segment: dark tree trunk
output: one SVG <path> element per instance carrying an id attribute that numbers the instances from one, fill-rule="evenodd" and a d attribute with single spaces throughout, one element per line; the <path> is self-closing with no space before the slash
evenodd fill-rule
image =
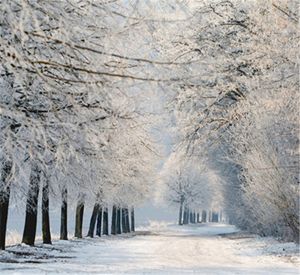
<path id="1" fill-rule="evenodd" d="M 49 179 L 47 176 L 44 180 L 43 184 L 42 193 L 42 229 L 43 243 L 46 244 L 51 244 L 51 233 L 50 228 L 49 209 Z"/>
<path id="2" fill-rule="evenodd" d="M 109 235 L 109 225 L 108 212 L 108 208 L 106 208 L 108 207 L 104 208 L 103 215 L 103 235 Z"/>
<path id="3" fill-rule="evenodd" d="M 122 208 L 118 207 L 117 212 L 117 234 L 121 234 L 122 233 L 121 226 L 121 209 Z"/>
<path id="4" fill-rule="evenodd" d="M 132 207 L 131 210 L 131 231 L 134 232 L 135 230 L 135 218 L 134 207 Z"/>
<path id="5" fill-rule="evenodd" d="M 284 218 L 286 225 L 290 228 L 292 236 L 293 236 L 293 241 L 298 244 L 300 243 L 299 223 L 299 220 L 297 211 L 293 212 L 292 211 L 289 213 L 284 213 Z M 296 205 L 295 208 L 297 209 Z"/>
<path id="6" fill-rule="evenodd" d="M 204 223 L 208 222 L 207 221 L 207 214 L 206 210 L 202 210 L 202 217 L 201 221 Z"/>
<path id="7" fill-rule="evenodd" d="M 114 205 L 113 204 L 112 211 L 111 226 L 111 234 L 116 235 L 117 219 L 117 207 Z"/>
<path id="8" fill-rule="evenodd" d="M 130 231 L 130 226 L 129 215 L 129 211 L 127 207 L 125 210 L 125 216 L 126 214 L 125 218 L 126 216 L 125 222 L 126 220 L 126 230 L 128 234 Z"/>
<path id="9" fill-rule="evenodd" d="M 99 206 L 97 219 L 96 234 L 97 236 L 101 237 L 102 221 L 102 208 L 103 207 Z"/>
<path id="10" fill-rule="evenodd" d="M 75 234 L 74 236 L 78 238 L 82 238 L 82 229 L 83 221 L 84 207 L 84 203 L 81 198 L 78 202 L 76 209 L 75 229 Z"/>
<path id="11" fill-rule="evenodd" d="M 93 209 L 93 210 L 90 221 L 89 230 L 87 236 L 93 238 L 94 236 L 95 227 L 97 218 L 99 211 L 99 204 L 97 203 L 95 203 Z"/>
<path id="12" fill-rule="evenodd" d="M 183 206 L 183 202 L 180 203 L 179 213 L 179 217 L 178 224 L 181 225 L 183 224 L 182 219 Z"/>
<path id="13" fill-rule="evenodd" d="M 200 215 L 201 214 L 197 213 L 197 223 L 200 223 Z"/>
<path id="14" fill-rule="evenodd" d="M 123 233 L 127 233 L 126 228 L 127 230 L 126 225 L 126 213 L 124 208 L 123 207 L 121 211 L 122 217 L 122 231 Z"/>
<path id="15" fill-rule="evenodd" d="M 37 164 L 33 164 L 31 170 L 29 186 L 26 205 L 26 211 L 25 224 L 23 234 L 22 243 L 33 246 L 35 241 L 36 232 L 37 220 L 37 215 L 38 197 L 39 193 L 40 175 L 41 172 L 39 167 Z"/>
<path id="16" fill-rule="evenodd" d="M 11 172 L 12 166 L 12 162 L 8 161 L 4 161 L 2 169 L 1 171 L 0 192 L 0 250 L 4 250 L 5 248 L 6 231 L 7 227 L 8 210 L 9 206 L 10 190 L 10 186 L 7 180 Z"/>
<path id="17" fill-rule="evenodd" d="M 185 205 L 184 208 L 184 213 L 183 224 L 188 224 L 188 217 L 189 219 L 188 214 L 188 209 Z"/>
<path id="18" fill-rule="evenodd" d="M 216 222 L 217 223 L 219 219 L 219 216 L 217 212 L 212 212 L 212 222 Z"/>
<path id="19" fill-rule="evenodd" d="M 9 206 L 10 189 L 8 186 L 5 191 L 3 190 L 0 191 L 0 250 L 4 250 L 5 248 L 6 231 L 7 227 L 8 210 Z"/>
<path id="20" fill-rule="evenodd" d="M 196 223 L 196 214 L 194 210 L 193 215 L 193 223 Z"/>
<path id="21" fill-rule="evenodd" d="M 62 197 L 61 212 L 61 216 L 60 233 L 60 239 L 63 240 L 68 240 L 67 222 L 67 188 L 64 188 L 62 191 Z"/>
<path id="22" fill-rule="evenodd" d="M 191 211 L 189 211 L 189 219 L 190 223 L 193 223 L 193 212 Z"/>

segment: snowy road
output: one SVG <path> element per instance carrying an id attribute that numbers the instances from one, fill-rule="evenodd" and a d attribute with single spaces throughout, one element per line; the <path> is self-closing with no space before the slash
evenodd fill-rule
<path id="1" fill-rule="evenodd" d="M 244 235 L 229 235 L 225 237 L 219 234 L 235 232 L 235 228 L 227 225 L 209 224 L 196 226 L 182 227 L 175 226 L 153 227 L 149 230 L 137 232 L 137 236 L 110 237 L 99 239 L 86 239 L 82 241 L 56 241 L 54 251 L 47 246 L 39 249 L 17 246 L 8 250 L 41 253 L 41 257 L 28 256 L 27 263 L 0 263 L 0 274 L 46 274 L 50 273 L 69 274 L 82 274 L 86 273 L 99 274 L 182 274 L 186 273 L 193 274 L 299 274 L 296 256 L 286 255 L 279 257 L 271 253 L 285 250 L 287 255 L 290 249 L 295 250 L 296 246 L 292 244 L 280 244 L 271 239 L 263 240 Z M 12 252 L 6 252 L 0 256 L 2 262 L 5 256 L 13 262 Z"/>

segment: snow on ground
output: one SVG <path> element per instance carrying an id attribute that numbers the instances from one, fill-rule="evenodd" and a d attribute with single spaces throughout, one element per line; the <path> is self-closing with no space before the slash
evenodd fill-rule
<path id="1" fill-rule="evenodd" d="M 135 235 L 129 234 L 91 239 L 63 241 L 55 241 L 53 246 L 38 244 L 38 247 L 31 247 L 20 245 L 8 247 L 7 251 L 0 253 L 0 274 L 113 274 L 299 274 L 299 246 L 292 243 L 280 243 L 270 238 L 261 238 L 240 232 L 233 226 L 221 224 L 205 224 L 186 226 L 167 225 L 162 223 L 153 223 L 148 227 L 140 227 Z"/>

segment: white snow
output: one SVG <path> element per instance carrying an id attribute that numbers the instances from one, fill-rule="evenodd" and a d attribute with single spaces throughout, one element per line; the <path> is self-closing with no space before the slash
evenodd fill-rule
<path id="1" fill-rule="evenodd" d="M 63 241 L 55 241 L 53 246 L 39 244 L 38 248 L 19 245 L 8 247 L 7 252 L 0 252 L 0 274 L 109 274 L 299 274 L 299 246 L 292 243 L 282 243 L 270 238 L 262 238 L 240 232 L 233 226 L 221 224 L 205 224 L 185 226 L 168 225 L 163 223 L 153 223 L 148 227 L 140 227 L 135 235 L 129 234 L 91 239 Z M 20 252 L 25 254 L 21 256 Z"/>

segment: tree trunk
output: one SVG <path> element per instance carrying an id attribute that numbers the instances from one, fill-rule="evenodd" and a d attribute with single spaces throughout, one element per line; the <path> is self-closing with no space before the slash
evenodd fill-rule
<path id="1" fill-rule="evenodd" d="M 103 207 L 99 206 L 97 219 L 96 234 L 97 236 L 101 237 L 102 221 L 102 208 Z"/>
<path id="2" fill-rule="evenodd" d="M 122 233 L 121 226 L 121 209 L 122 208 L 118 207 L 117 212 L 117 234 L 121 234 Z"/>
<path id="3" fill-rule="evenodd" d="M 108 212 L 108 208 L 106 208 L 108 207 L 104 208 L 103 215 L 103 235 L 109 235 L 109 227 Z"/>
<path id="4" fill-rule="evenodd" d="M 134 232 L 135 232 L 135 218 L 134 207 L 132 207 L 131 210 L 131 231 Z"/>
<path id="5" fill-rule="evenodd" d="M 126 224 L 126 230 L 128 234 L 130 231 L 130 226 L 129 215 L 129 211 L 127 207 L 125 210 L 125 214 L 126 220 L 125 218 Z"/>
<path id="6" fill-rule="evenodd" d="M 188 224 L 188 209 L 185 205 L 184 207 L 184 213 L 183 224 Z"/>
<path id="7" fill-rule="evenodd" d="M 51 233 L 50 228 L 49 209 L 49 179 L 47 176 L 44 180 L 42 191 L 42 229 L 43 243 L 46 244 L 51 244 Z"/>
<path id="8" fill-rule="evenodd" d="M 126 215 L 125 210 L 123 207 L 121 211 L 122 217 L 122 231 L 123 233 L 127 233 L 126 228 L 127 230 L 126 225 Z"/>
<path id="9" fill-rule="evenodd" d="M 207 214 L 206 210 L 202 210 L 202 217 L 201 221 L 204 223 L 206 223 L 207 219 Z"/>
<path id="10" fill-rule="evenodd" d="M 113 204 L 112 211 L 111 226 L 111 234 L 116 235 L 117 218 L 117 207 L 114 205 Z"/>
<path id="11" fill-rule="evenodd" d="M 25 224 L 23 234 L 22 243 L 24 243 L 33 246 L 35 241 L 36 234 L 37 218 L 37 213 L 38 199 L 39 191 L 40 175 L 41 171 L 38 165 L 37 164 L 33 164 L 31 170 L 29 186 L 26 205 L 26 211 Z"/>
<path id="12" fill-rule="evenodd" d="M 217 223 L 219 219 L 219 217 L 218 212 L 212 212 L 212 222 L 216 222 Z"/>
<path id="13" fill-rule="evenodd" d="M 212 222 L 213 213 L 211 209 L 209 212 L 209 222 Z"/>
<path id="14" fill-rule="evenodd" d="M 82 238 L 82 228 L 83 222 L 84 206 L 84 202 L 81 200 L 83 199 L 79 199 L 76 209 L 75 229 L 75 234 L 74 236 L 78 238 Z"/>
<path id="15" fill-rule="evenodd" d="M 4 161 L 2 169 L 1 171 L 0 192 L 0 250 L 4 250 L 5 248 L 6 231 L 7 227 L 7 222 L 9 205 L 10 193 L 10 186 L 7 180 L 11 172 L 12 166 L 12 162 L 8 161 Z"/>
<path id="16" fill-rule="evenodd" d="M 63 240 L 68 240 L 67 222 L 67 188 L 64 188 L 62 191 L 62 197 L 61 212 L 61 216 L 60 233 L 60 239 Z"/>
<path id="17" fill-rule="evenodd" d="M 200 215 L 197 211 L 197 223 L 200 223 Z"/>
<path id="18" fill-rule="evenodd" d="M 178 225 L 182 225 L 183 223 L 182 222 L 182 218 L 183 206 L 183 202 L 181 202 L 180 205 L 179 212 L 179 216 Z"/>
<path id="19" fill-rule="evenodd" d="M 97 203 L 95 203 L 93 209 L 92 215 L 90 221 L 89 230 L 87 236 L 93 238 L 94 236 L 95 227 L 97 218 L 99 211 L 99 204 Z"/>
<path id="20" fill-rule="evenodd" d="M 285 222 L 289 227 L 292 233 L 293 237 L 293 241 L 298 244 L 300 243 L 299 225 L 298 214 L 295 215 L 292 211 L 292 213 L 284 213 L 284 216 Z"/>
<path id="21" fill-rule="evenodd" d="M 193 212 L 191 211 L 189 211 L 189 219 L 190 223 L 193 223 Z"/>

